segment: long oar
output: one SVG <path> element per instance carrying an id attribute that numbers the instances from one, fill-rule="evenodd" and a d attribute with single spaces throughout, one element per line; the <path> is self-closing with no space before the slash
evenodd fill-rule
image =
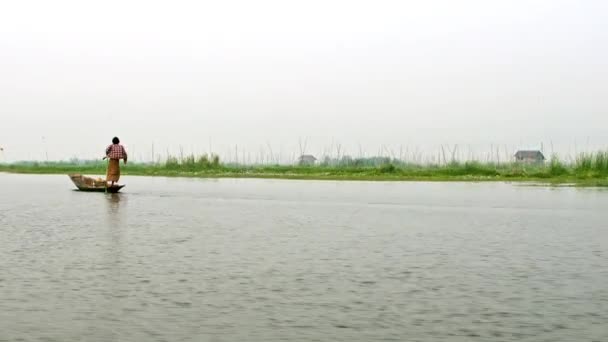
<path id="1" fill-rule="evenodd" d="M 107 187 L 108 182 L 107 178 L 109 166 L 109 158 L 105 157 L 102 159 L 107 159 L 106 166 L 106 170 L 105 187 L 105 194 L 109 193 L 108 192 L 108 185 Z"/>

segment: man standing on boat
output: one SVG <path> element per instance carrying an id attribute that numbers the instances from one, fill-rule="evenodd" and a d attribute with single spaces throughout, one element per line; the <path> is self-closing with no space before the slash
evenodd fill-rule
<path id="1" fill-rule="evenodd" d="M 121 145 L 118 137 L 114 137 L 112 140 L 112 145 L 109 145 L 106 149 L 106 155 L 103 159 L 109 159 L 106 178 L 106 182 L 111 182 L 111 186 L 113 186 L 115 182 L 118 182 L 120 175 L 120 160 L 123 159 L 125 164 L 127 164 L 127 159 L 128 157 L 125 148 Z"/>

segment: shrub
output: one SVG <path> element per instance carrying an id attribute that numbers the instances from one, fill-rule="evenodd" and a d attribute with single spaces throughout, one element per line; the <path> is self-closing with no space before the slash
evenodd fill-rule
<path id="1" fill-rule="evenodd" d="M 553 176 L 558 176 L 563 175 L 568 173 L 568 170 L 563 163 L 559 160 L 558 156 L 554 154 L 551 158 L 551 160 L 549 166 L 549 174 Z"/>
<path id="2" fill-rule="evenodd" d="M 397 169 L 394 164 L 382 164 L 378 169 L 379 173 L 385 174 L 390 173 L 394 173 L 398 170 Z"/>

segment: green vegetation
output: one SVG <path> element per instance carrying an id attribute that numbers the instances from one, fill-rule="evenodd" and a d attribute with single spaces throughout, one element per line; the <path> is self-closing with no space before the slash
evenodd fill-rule
<path id="1" fill-rule="evenodd" d="M 169 157 L 164 163 L 130 163 L 122 168 L 123 175 L 194 177 L 207 177 L 212 178 L 227 177 L 337 180 L 426 181 L 526 181 L 556 184 L 572 184 L 582 186 L 608 186 L 608 151 L 581 154 L 571 163 L 565 163 L 554 155 L 549 162 L 542 164 L 504 163 L 483 163 L 475 161 L 460 162 L 455 161 L 445 164 L 414 164 L 394 159 L 381 157 L 354 159 L 344 158 L 338 160 L 326 158 L 317 165 L 246 165 L 221 163 L 217 155 L 187 156 L 179 158 Z M 102 161 L 79 161 L 73 160 L 69 162 L 21 162 L 10 164 L 0 164 L 0 171 L 18 173 L 58 174 L 77 173 L 93 175 L 104 175 L 106 168 L 106 163 Z"/>

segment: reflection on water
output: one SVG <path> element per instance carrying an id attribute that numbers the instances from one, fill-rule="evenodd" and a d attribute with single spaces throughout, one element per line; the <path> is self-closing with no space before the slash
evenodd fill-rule
<path id="1" fill-rule="evenodd" d="M 0 316 L 0 341 L 307 341 L 312 340 L 329 341 L 608 341 L 608 264 L 607 191 L 588 189 L 522 187 L 505 184 L 318 182 L 260 180 L 206 180 L 127 177 L 128 187 L 120 194 L 97 194 L 73 192 L 64 177 L 0 175 Z"/>
<path id="2" fill-rule="evenodd" d="M 124 219 L 126 216 L 126 212 L 125 214 L 127 204 L 125 199 L 123 199 L 123 194 L 116 193 L 112 194 L 103 194 L 106 200 L 107 212 L 105 216 L 106 220 L 106 227 L 121 227 L 124 223 Z"/>
<path id="3" fill-rule="evenodd" d="M 117 209 L 119 206 L 121 200 L 122 194 L 118 193 L 110 193 L 112 194 L 107 194 L 106 197 L 108 199 L 108 203 L 110 203 L 112 209 Z"/>

